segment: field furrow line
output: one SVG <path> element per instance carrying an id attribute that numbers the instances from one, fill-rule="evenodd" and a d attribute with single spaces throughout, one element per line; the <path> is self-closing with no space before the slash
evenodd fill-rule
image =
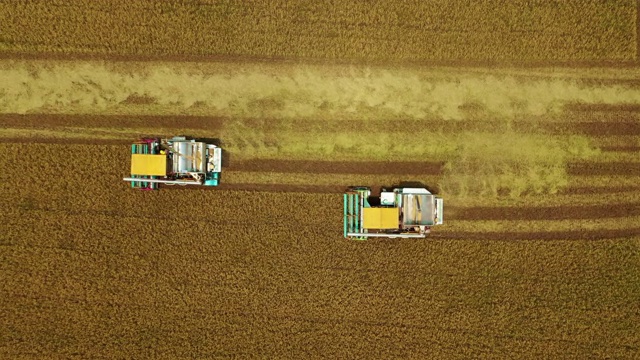
<path id="1" fill-rule="evenodd" d="M 596 241 L 614 239 L 636 239 L 640 234 L 640 228 L 630 228 L 628 229 L 621 229 L 609 230 L 605 229 L 599 230 L 571 231 L 560 231 L 516 232 L 501 231 L 491 232 L 475 232 L 469 231 L 447 232 L 441 231 L 430 236 L 435 239 L 458 240 L 510 241 Z"/>
<path id="2" fill-rule="evenodd" d="M 599 147 L 601 151 L 614 152 L 631 152 L 635 153 L 640 152 L 640 146 L 630 145 L 613 145 L 609 146 L 603 146 Z"/>
<path id="3" fill-rule="evenodd" d="M 582 134 L 596 137 L 613 136 L 640 136 L 640 114 L 634 114 L 631 119 L 620 113 L 614 120 L 607 117 L 618 113 L 594 115 L 584 118 L 575 113 L 539 116 L 523 115 L 515 119 L 496 116 L 482 116 L 478 119 L 468 120 L 441 119 L 436 117 L 419 119 L 412 119 L 400 117 L 361 120 L 345 119 L 307 119 L 225 117 L 214 115 L 162 115 L 66 114 L 49 113 L 19 114 L 6 113 L 0 115 L 0 126 L 7 128 L 24 129 L 84 128 L 88 131 L 99 129 L 129 129 L 132 133 L 140 130 L 159 129 L 168 130 L 172 129 L 189 130 L 196 132 L 206 131 L 211 134 L 222 134 L 228 128 L 241 124 L 266 135 L 280 134 L 284 131 L 317 134 L 343 132 L 358 132 L 364 127 L 370 127 L 381 133 L 404 134 L 408 128 L 421 133 L 499 132 L 510 130 L 525 133 L 539 132 L 548 135 L 561 135 Z"/>
<path id="4" fill-rule="evenodd" d="M 577 176 L 640 176 L 640 162 L 569 162 L 567 168 L 568 175 Z"/>
<path id="5" fill-rule="evenodd" d="M 473 220 L 477 221 L 488 220 L 542 220 L 589 219 L 618 218 L 640 216 L 640 203 L 617 203 L 613 206 L 608 206 L 604 204 L 588 206 L 584 205 L 578 206 L 569 206 L 571 205 L 559 206 L 503 207 L 472 207 L 466 208 L 448 207 L 448 210 L 454 213 L 456 219 Z"/>
<path id="6" fill-rule="evenodd" d="M 245 160 L 231 163 L 228 169 L 232 171 L 254 172 L 265 171 L 263 172 L 299 173 L 353 174 L 376 175 L 403 174 L 406 175 L 441 175 L 444 162 L 386 162 L 380 161 L 368 162 L 346 161 L 319 161 L 263 159 L 257 159 L 255 160 Z"/>

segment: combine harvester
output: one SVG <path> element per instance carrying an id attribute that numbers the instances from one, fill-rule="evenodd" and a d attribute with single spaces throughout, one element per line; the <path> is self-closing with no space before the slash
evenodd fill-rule
<path id="1" fill-rule="evenodd" d="M 369 237 L 402 238 L 425 238 L 430 231 L 431 226 L 443 224 L 443 198 L 431 194 L 426 188 L 396 188 L 392 191 L 382 191 L 380 197 L 371 197 L 371 188 L 361 187 L 349 188 L 344 195 L 344 238 L 359 240 L 365 240 Z M 369 202 L 379 202 L 379 206 L 372 206 Z"/>
<path id="2" fill-rule="evenodd" d="M 152 138 L 144 138 L 133 144 L 131 148 L 131 176 L 122 179 L 131 183 L 132 188 L 144 190 L 151 190 L 158 189 L 158 184 L 175 185 L 188 185 L 215 186 L 219 184 L 222 160 L 222 149 L 215 145 L 193 140 L 189 140 L 185 137 L 174 137 L 170 139 Z"/>

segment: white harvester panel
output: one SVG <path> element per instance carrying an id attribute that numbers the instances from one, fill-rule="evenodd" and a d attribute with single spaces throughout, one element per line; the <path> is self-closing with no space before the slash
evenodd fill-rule
<path id="1" fill-rule="evenodd" d="M 205 143 L 199 142 L 177 141 L 172 144 L 174 156 L 173 157 L 173 171 L 177 173 L 187 173 L 192 172 L 201 173 L 206 172 L 206 166 Z"/>
<path id="2" fill-rule="evenodd" d="M 208 145 L 208 149 L 209 153 L 207 169 L 208 172 L 220 172 L 222 165 L 222 149 L 212 145 Z"/>
<path id="3" fill-rule="evenodd" d="M 395 204 L 395 193 L 391 192 L 382 192 L 381 195 L 380 199 L 381 205 L 388 206 L 394 206 Z"/>
<path id="4" fill-rule="evenodd" d="M 417 194 L 403 194 L 402 206 L 403 220 L 403 225 L 425 225 L 429 226 L 435 224 L 435 198 L 433 195 Z"/>

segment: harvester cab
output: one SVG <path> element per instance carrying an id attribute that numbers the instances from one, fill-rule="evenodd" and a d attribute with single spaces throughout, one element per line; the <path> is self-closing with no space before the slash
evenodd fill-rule
<path id="1" fill-rule="evenodd" d="M 344 237 L 349 239 L 364 240 L 370 237 L 399 238 L 425 238 L 432 226 L 443 224 L 443 199 L 430 193 L 426 188 L 396 188 L 391 191 L 382 191 L 379 198 L 371 197 L 371 189 L 364 187 L 355 187 L 347 190 L 344 195 Z M 372 207 L 371 203 L 378 203 L 380 204 Z"/>
<path id="2" fill-rule="evenodd" d="M 169 139 L 153 138 L 144 138 L 131 145 L 131 176 L 122 179 L 131 183 L 132 188 L 144 190 L 151 190 L 158 189 L 159 184 L 174 185 L 190 185 L 215 186 L 219 184 L 222 160 L 222 149 L 216 145 L 181 137 L 174 137 Z"/>

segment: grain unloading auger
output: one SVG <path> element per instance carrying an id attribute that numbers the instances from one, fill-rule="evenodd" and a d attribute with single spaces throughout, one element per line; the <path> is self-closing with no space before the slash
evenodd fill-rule
<path id="1" fill-rule="evenodd" d="M 432 226 L 443 224 L 443 199 L 430 193 L 426 188 L 396 188 L 391 191 L 382 191 L 379 198 L 372 198 L 370 188 L 364 187 L 354 187 L 347 190 L 344 195 L 344 237 L 357 240 L 365 240 L 370 237 L 401 238 L 425 238 Z M 379 201 L 379 205 L 373 206 L 371 204 Z"/>
<path id="2" fill-rule="evenodd" d="M 158 184 L 175 185 L 190 185 L 215 186 L 219 184 L 222 160 L 222 149 L 215 145 L 182 137 L 174 137 L 169 139 L 153 138 L 144 138 L 131 145 L 131 176 L 122 179 L 131 183 L 131 188 L 150 190 L 158 189 Z"/>

